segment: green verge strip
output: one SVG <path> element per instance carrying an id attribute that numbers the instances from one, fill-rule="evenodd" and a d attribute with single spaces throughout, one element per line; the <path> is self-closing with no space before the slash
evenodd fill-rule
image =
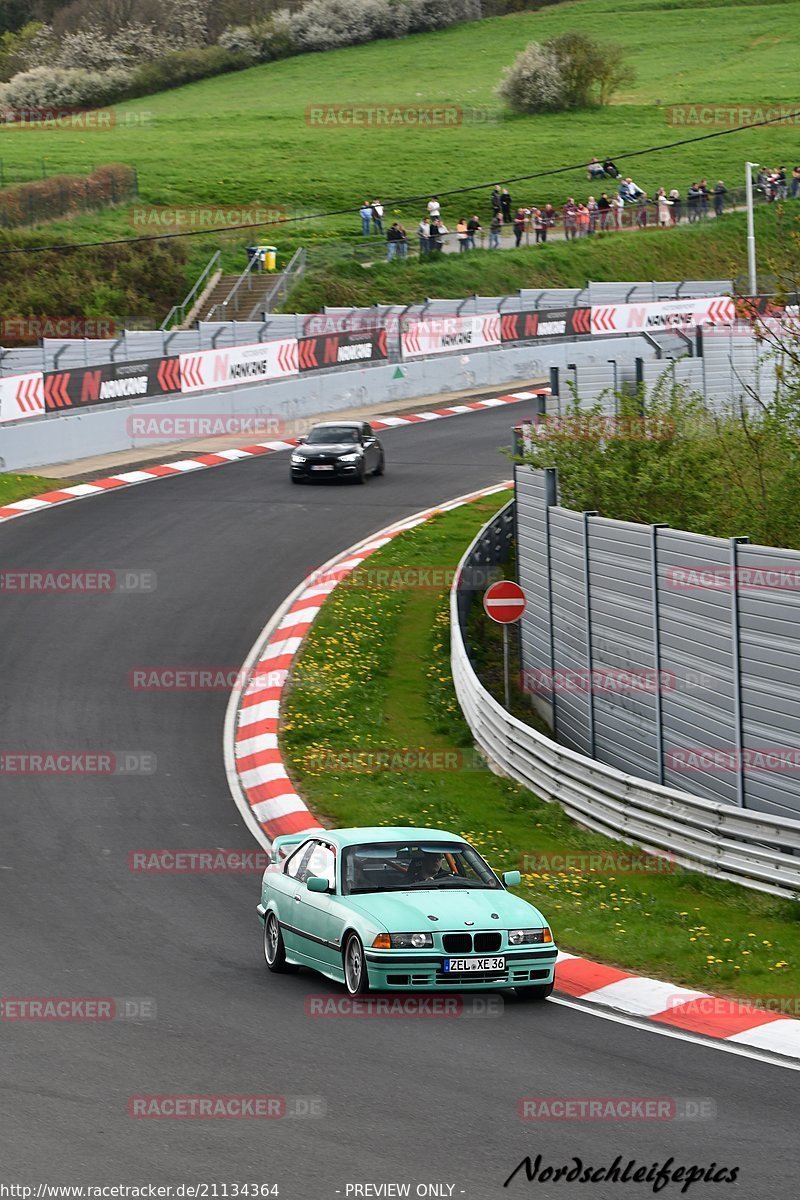
<path id="1" fill-rule="evenodd" d="M 50 479 L 31 475 L 10 474 L 0 474 L 0 507 L 7 504 L 53 490 L 60 490 L 71 485 L 70 481 Z"/>
<path id="2" fill-rule="evenodd" d="M 565 950 L 697 989 L 757 1000 L 778 1000 L 787 1016 L 800 990 L 800 903 L 779 900 L 669 865 L 667 871 L 655 871 L 653 861 L 631 853 L 631 847 L 580 828 L 559 807 L 492 773 L 480 763 L 454 693 L 449 662 L 448 583 L 465 548 L 478 530 L 507 500 L 507 494 L 481 499 L 402 534 L 376 553 L 328 598 L 300 653 L 284 712 L 281 741 L 287 767 L 310 808 L 328 825 L 423 825 L 446 828 L 471 840 L 497 870 L 520 868 L 524 872 L 520 894 L 540 906 L 552 921 L 559 945 Z"/>

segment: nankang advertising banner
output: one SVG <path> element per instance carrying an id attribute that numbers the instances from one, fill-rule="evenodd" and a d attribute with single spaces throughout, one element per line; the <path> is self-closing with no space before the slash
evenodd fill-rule
<path id="1" fill-rule="evenodd" d="M 0 423 L 15 421 L 42 414 L 44 410 L 43 376 L 41 372 L 36 372 L 0 378 Z"/>
<path id="2" fill-rule="evenodd" d="M 712 297 L 708 298 L 691 298 L 640 304 L 621 304 L 602 306 L 592 306 L 591 313 L 592 333 L 596 335 L 624 334 L 644 331 L 653 332 L 674 329 L 687 330 L 708 324 L 731 324 L 736 318 L 736 306 L 732 297 Z"/>
<path id="3" fill-rule="evenodd" d="M 184 394 L 286 377 L 299 374 L 297 338 L 292 338 L 243 346 L 180 355 L 181 389 Z"/>
<path id="4" fill-rule="evenodd" d="M 501 338 L 503 342 L 538 341 L 549 338 L 561 338 L 591 333 L 591 310 L 588 306 L 581 308 L 544 308 L 538 311 L 509 313 L 501 316 Z"/>
<path id="5" fill-rule="evenodd" d="M 299 368 L 301 372 L 342 365 L 357 365 L 361 362 L 383 360 L 387 359 L 387 334 L 385 328 L 369 331 L 354 331 L 333 333 L 321 336 L 300 338 L 298 342 L 298 352 Z"/>
<path id="6" fill-rule="evenodd" d="M 178 357 L 116 362 L 76 369 L 45 372 L 43 379 L 44 404 L 47 413 L 162 395 L 180 391 L 180 369 Z"/>
<path id="7" fill-rule="evenodd" d="M 501 345 L 500 317 L 497 313 L 480 316 L 439 316 L 410 320 L 407 328 L 401 334 L 402 357 L 406 359 Z"/>

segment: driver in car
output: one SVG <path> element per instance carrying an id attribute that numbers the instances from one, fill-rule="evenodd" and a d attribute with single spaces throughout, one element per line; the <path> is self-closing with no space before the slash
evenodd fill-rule
<path id="1" fill-rule="evenodd" d="M 430 852 L 424 852 L 412 858 L 407 872 L 407 881 L 411 883 L 418 883 L 443 877 L 451 873 L 443 869 L 444 855 Z"/>

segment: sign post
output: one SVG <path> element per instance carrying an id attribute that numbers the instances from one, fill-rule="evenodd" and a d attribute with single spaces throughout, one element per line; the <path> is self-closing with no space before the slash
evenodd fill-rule
<path id="1" fill-rule="evenodd" d="M 491 585 L 484 594 L 483 601 L 484 610 L 490 619 L 503 626 L 504 697 L 505 708 L 510 710 L 509 649 L 508 629 L 510 625 L 519 621 L 523 614 L 526 606 L 526 598 L 523 589 L 513 581 L 501 580 Z"/>

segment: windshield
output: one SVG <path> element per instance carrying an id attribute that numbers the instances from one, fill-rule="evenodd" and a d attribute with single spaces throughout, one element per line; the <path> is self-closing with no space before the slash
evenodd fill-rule
<path id="1" fill-rule="evenodd" d="M 350 426 L 327 426 L 312 429 L 307 438 L 308 444 L 326 444 L 355 443 L 359 441 L 359 436 L 357 428 Z"/>
<path id="2" fill-rule="evenodd" d="M 344 852 L 342 866 L 343 894 L 350 894 L 418 890 L 499 889 L 503 887 L 488 865 L 472 847 L 465 843 L 412 843 L 394 842 L 359 845 L 347 848 Z"/>

